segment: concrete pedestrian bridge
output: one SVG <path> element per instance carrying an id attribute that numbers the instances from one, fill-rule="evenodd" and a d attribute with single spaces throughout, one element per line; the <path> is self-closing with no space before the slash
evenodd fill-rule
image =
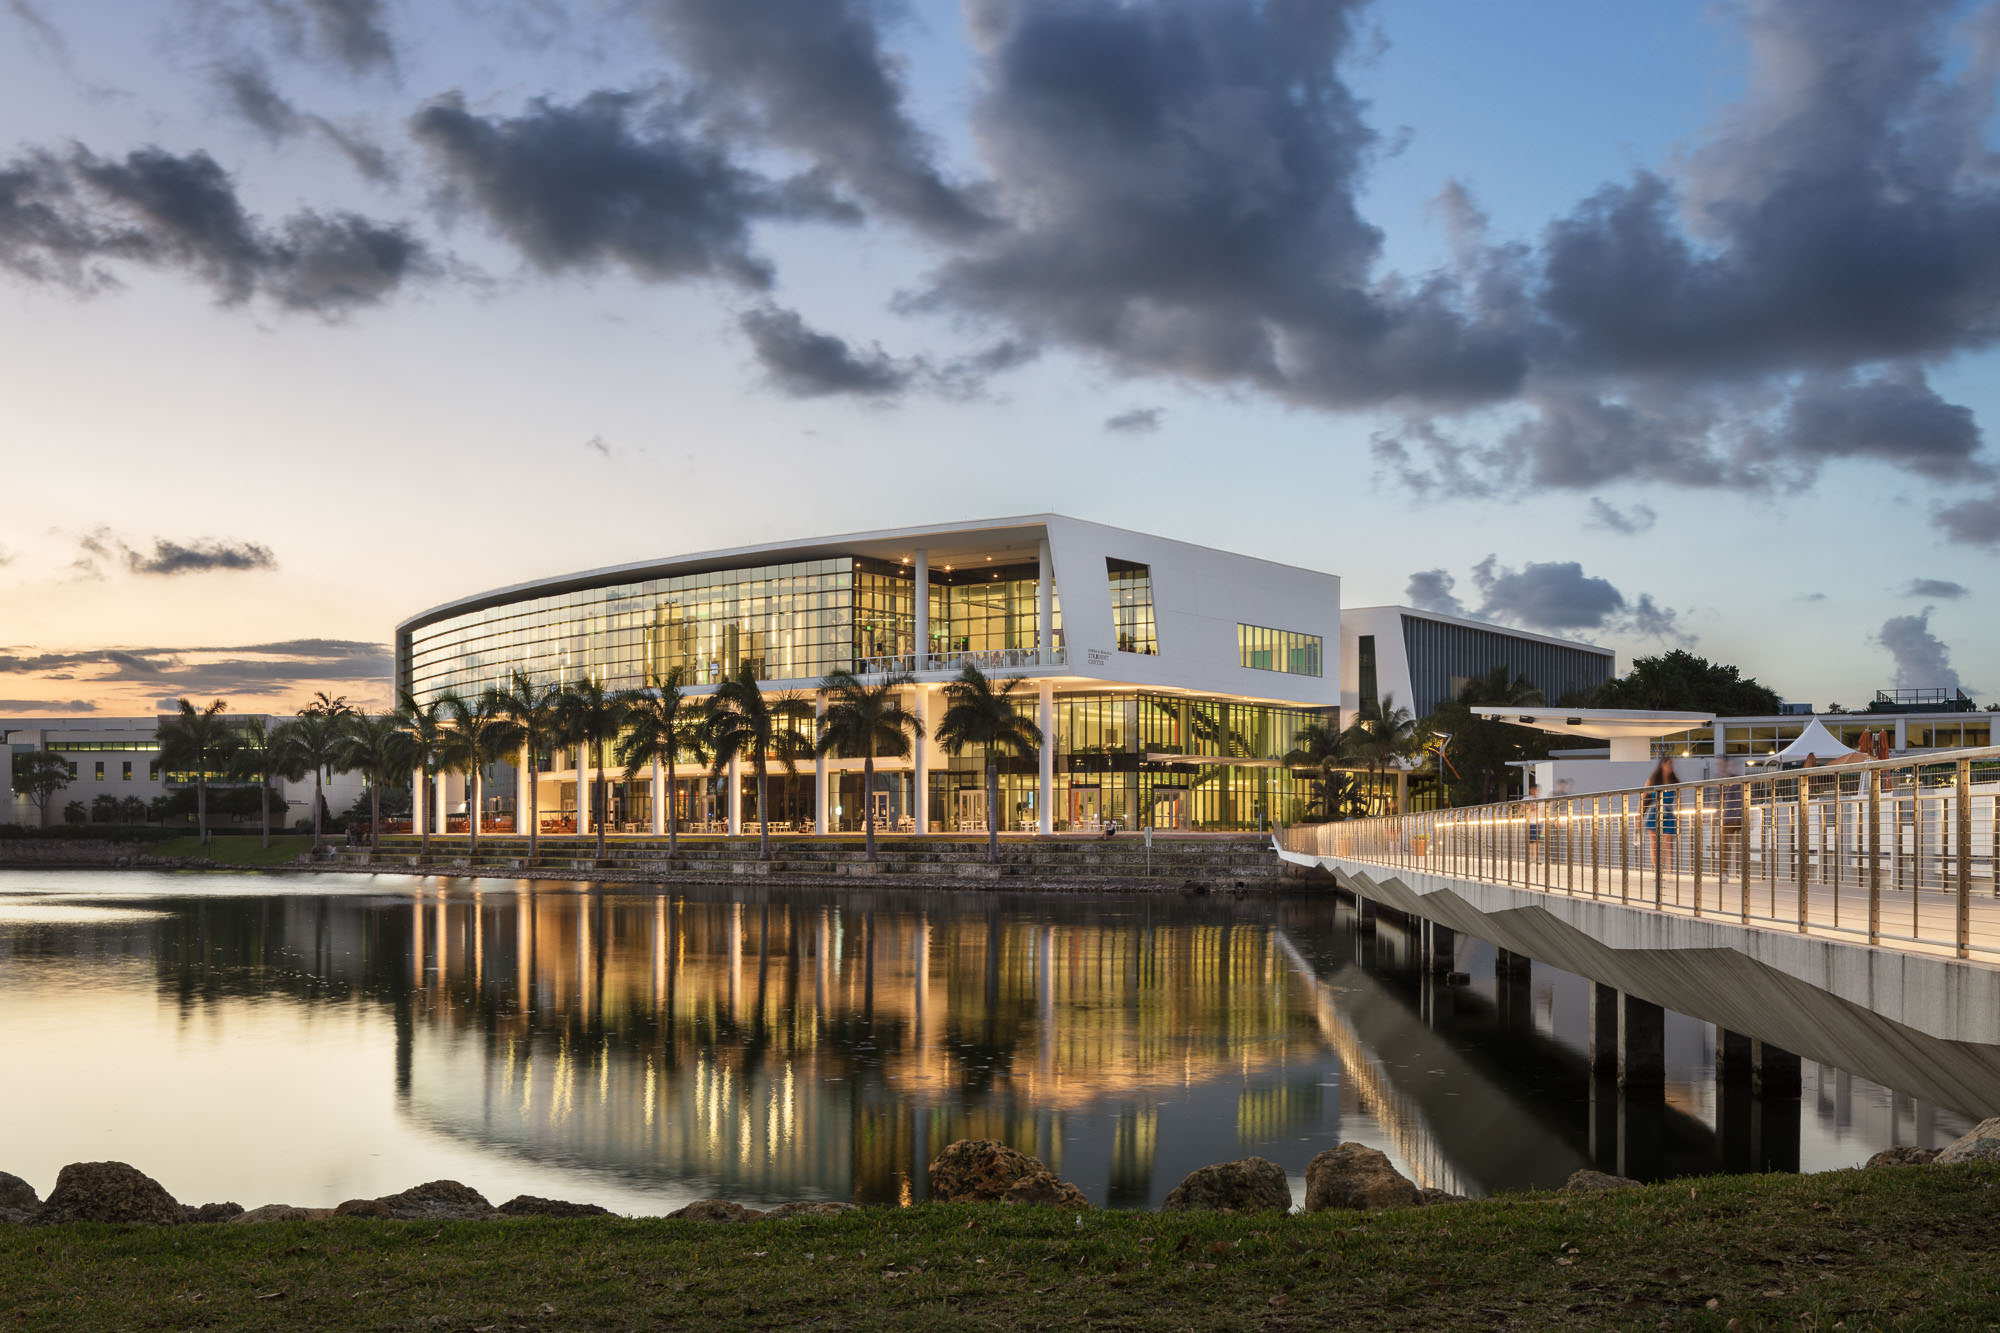
<path id="1" fill-rule="evenodd" d="M 1629 1087 L 1658 1084 L 1662 1008 L 1717 1024 L 1721 1076 L 1795 1087 L 1799 1054 L 1974 1117 L 2000 1110 L 2000 747 L 1633 791 L 1609 792 L 1290 828 L 1277 835 L 1279 856 L 1293 865 L 1324 868 L 1366 913 L 1385 909 L 1418 920 L 1439 970 L 1449 968 L 1454 931 L 1491 941 L 1513 966 L 1536 960 L 1593 980 L 1592 1069 Z"/>

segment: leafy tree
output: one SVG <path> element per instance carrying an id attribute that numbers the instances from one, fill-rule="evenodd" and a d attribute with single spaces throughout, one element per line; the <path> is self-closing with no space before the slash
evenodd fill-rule
<path id="1" fill-rule="evenodd" d="M 677 855 L 677 814 L 673 795 L 677 787 L 677 763 L 681 758 L 699 760 L 703 754 L 705 717 L 701 709 L 685 697 L 683 689 L 684 669 L 675 665 L 663 676 L 655 676 L 649 687 L 630 693 L 628 727 L 615 746 L 615 760 L 623 766 L 626 780 L 631 782 L 644 766 L 665 766 L 667 781 L 665 819 L 669 842 L 668 855 L 670 860 Z"/>
<path id="2" fill-rule="evenodd" d="M 407 780 L 412 766 L 412 739 L 395 715 L 351 712 L 343 717 L 339 763 L 344 769 L 361 773 L 367 785 L 367 792 L 358 798 L 346 817 L 351 821 L 365 817 L 369 820 L 371 857 L 378 854 L 382 816 L 382 799 L 385 786 Z M 366 800 L 368 810 L 359 809 Z"/>
<path id="3" fill-rule="evenodd" d="M 323 793 L 323 781 L 341 759 L 346 740 L 345 719 L 350 711 L 342 700 L 330 700 L 323 694 L 272 734 L 271 744 L 279 771 L 289 776 L 311 773 L 313 780 L 312 850 L 316 853 L 320 850 L 326 811 Z"/>
<path id="4" fill-rule="evenodd" d="M 1365 816 L 1368 810 L 1368 796 L 1350 772 L 1331 771 L 1311 781 L 1305 813 L 1308 822 L 1329 822 Z"/>
<path id="5" fill-rule="evenodd" d="M 969 746 L 979 747 L 985 752 L 989 835 L 989 863 L 998 863 L 998 828 L 999 822 L 998 769 L 1001 753 L 1025 756 L 1037 754 L 1045 739 L 1038 724 L 1016 708 L 1014 698 L 1020 679 L 1009 680 L 997 689 L 971 662 L 966 663 L 958 677 L 944 685 L 945 708 L 936 730 L 937 742 L 954 758 Z"/>
<path id="6" fill-rule="evenodd" d="M 1422 731 L 1429 737 L 1448 736 L 1449 742 L 1439 750 L 1441 792 L 1446 805 L 1485 804 L 1508 796 L 1511 764 L 1523 759 L 1541 757 L 1547 753 L 1549 738 L 1543 733 L 1526 730 L 1504 719 L 1481 718 L 1471 710 L 1483 706 L 1532 707 L 1544 703 L 1543 693 L 1523 676 L 1509 674 L 1505 666 L 1497 666 L 1485 675 L 1466 682 L 1455 699 L 1442 704 L 1423 721 Z"/>
<path id="7" fill-rule="evenodd" d="M 410 691 L 404 690 L 401 695 L 396 715 L 397 725 L 407 734 L 410 763 L 422 773 L 421 791 L 427 794 L 437 765 L 444 727 L 439 700 L 419 705 Z M 434 819 L 430 811 L 421 812 L 420 856 L 427 858 Z"/>
<path id="8" fill-rule="evenodd" d="M 69 762 L 53 751 L 39 750 L 15 756 L 13 760 L 11 786 L 15 793 L 28 797 L 40 811 L 40 825 L 45 831 L 49 826 L 51 799 L 73 781 Z"/>
<path id="9" fill-rule="evenodd" d="M 912 748 L 912 736 L 923 737 L 923 722 L 903 704 L 901 690 L 912 677 L 892 673 L 875 686 L 866 685 L 848 671 L 840 670 L 827 675 L 820 684 L 828 699 L 816 753 L 863 758 L 863 812 L 866 858 L 870 863 L 877 860 L 874 816 L 870 796 L 874 788 L 875 758 L 908 756 Z M 927 802 L 927 793 L 917 793 L 920 811 Z"/>
<path id="10" fill-rule="evenodd" d="M 1397 704 L 1392 693 L 1384 693 L 1370 706 L 1362 708 L 1360 717 L 1348 728 L 1348 745 L 1352 753 L 1367 766 L 1370 777 L 1370 788 L 1378 804 L 1387 806 L 1381 797 L 1381 774 L 1391 766 L 1415 753 L 1421 744 L 1419 729 L 1408 709 Z"/>
<path id="11" fill-rule="evenodd" d="M 1341 728 L 1328 716 L 1309 723 L 1293 735 L 1293 747 L 1283 758 L 1289 768 L 1311 770 L 1317 776 L 1311 780 L 1309 801 L 1306 813 L 1308 819 L 1337 820 L 1365 812 L 1365 803 L 1358 803 L 1359 791 L 1351 776 L 1338 771 L 1344 766 L 1357 761 L 1352 730 Z"/>
<path id="12" fill-rule="evenodd" d="M 119 816 L 126 824 L 140 824 L 146 820 L 148 811 L 147 802 L 136 796 L 129 796 L 119 803 Z"/>
<path id="13" fill-rule="evenodd" d="M 559 733 L 562 742 L 587 747 L 592 755 L 597 812 L 595 820 L 598 859 L 605 856 L 605 823 L 609 812 L 606 798 L 604 752 L 606 744 L 615 742 L 621 733 L 630 710 L 630 700 L 624 692 L 606 690 L 602 682 L 586 678 L 564 688 L 558 707 Z M 578 803 L 580 811 L 589 808 L 590 800 L 579 781 Z"/>
<path id="14" fill-rule="evenodd" d="M 559 684 L 533 681 L 523 670 L 515 669 L 506 688 L 497 694 L 497 700 L 516 730 L 519 748 L 527 757 L 523 766 L 528 772 L 527 791 L 517 794 L 517 811 L 523 795 L 526 799 L 529 859 L 532 864 L 538 853 L 539 831 L 538 779 L 535 772 L 539 754 L 556 747 L 562 740 L 562 688 Z"/>
<path id="15" fill-rule="evenodd" d="M 117 820 L 121 804 L 119 798 L 109 793 L 101 793 L 91 801 L 90 812 L 92 822 L 112 823 Z"/>
<path id="16" fill-rule="evenodd" d="M 1744 677 L 1736 666 L 1711 662 L 1684 649 L 1674 649 L 1662 655 L 1636 658 L 1626 676 L 1607 682 L 1592 693 L 1590 703 L 1595 707 L 1710 712 L 1720 716 L 1777 714 L 1782 703 L 1777 693 L 1750 677 Z"/>
<path id="17" fill-rule="evenodd" d="M 497 691 L 489 690 L 470 702 L 455 694 L 444 695 L 443 704 L 448 723 L 439 750 L 440 763 L 465 776 L 468 809 L 469 857 L 477 855 L 477 843 L 482 813 L 483 774 L 486 767 L 515 753 L 519 732 Z"/>
<path id="18" fill-rule="evenodd" d="M 63 816 L 66 824 L 75 827 L 85 826 L 89 819 L 89 811 L 84 802 L 80 800 L 72 800 L 64 807 Z"/>
<path id="19" fill-rule="evenodd" d="M 795 774 L 798 760 L 813 753 L 814 742 L 797 727 L 800 720 L 811 715 L 811 706 L 795 696 L 767 697 L 757 681 L 754 663 L 745 660 L 735 676 L 725 679 L 711 696 L 703 734 L 715 774 L 725 771 L 731 759 L 748 759 L 757 781 L 761 859 L 769 859 L 770 806 L 768 799 L 768 765 L 773 758 L 784 764 L 787 774 Z"/>
<path id="20" fill-rule="evenodd" d="M 210 841 L 207 819 L 207 783 L 210 775 L 227 773 L 240 740 L 237 731 L 222 718 L 228 704 L 219 698 L 198 711 L 186 697 L 177 701 L 178 712 L 160 720 L 157 729 L 162 769 L 168 773 L 193 773 L 195 781 L 198 840 L 204 846 Z"/>

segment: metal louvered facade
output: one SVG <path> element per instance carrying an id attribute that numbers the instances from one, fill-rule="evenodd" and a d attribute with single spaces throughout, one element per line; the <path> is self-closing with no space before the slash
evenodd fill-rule
<path id="1" fill-rule="evenodd" d="M 1400 616 L 1413 698 L 1407 705 L 1419 719 L 1455 696 L 1464 683 L 1503 665 L 1511 675 L 1521 675 L 1541 690 L 1550 705 L 1572 692 L 1587 690 L 1607 681 L 1614 675 L 1615 655 L 1611 651 L 1580 645 L 1572 647 L 1507 633 L 1406 614 Z"/>

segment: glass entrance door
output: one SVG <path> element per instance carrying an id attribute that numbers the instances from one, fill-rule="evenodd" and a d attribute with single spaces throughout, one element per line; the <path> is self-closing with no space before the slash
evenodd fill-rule
<path id="1" fill-rule="evenodd" d="M 955 794 L 955 827 L 958 832 L 987 833 L 986 816 L 986 793 L 982 788 L 958 788 Z"/>
<path id="2" fill-rule="evenodd" d="M 1102 792 L 1099 786 L 1074 786 L 1070 787 L 1070 809 L 1068 823 L 1071 831 L 1098 832 L 1102 827 Z"/>

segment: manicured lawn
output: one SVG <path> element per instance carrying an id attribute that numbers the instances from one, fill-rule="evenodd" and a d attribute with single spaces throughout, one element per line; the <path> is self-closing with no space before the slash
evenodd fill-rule
<path id="1" fill-rule="evenodd" d="M 1974 1328 L 2000 1323 L 2000 1285 L 1992 1261 L 2000 1233 L 2000 1169 L 1913 1167 L 1815 1176 L 1714 1178 L 1601 1195 L 1524 1197 L 1379 1214 L 1256 1215 L 1096 1213 L 950 1204 L 744 1225 L 625 1220 L 428 1224 L 355 1221 L 146 1229 L 0 1227 L 0 1329 L 578 1329 L 791 1327 L 928 1329 L 1491 1328 Z"/>
<path id="2" fill-rule="evenodd" d="M 260 837 L 235 835 L 213 837 L 205 849 L 194 835 L 140 845 L 136 849 L 152 855 L 179 857 L 206 857 L 221 863 L 250 867 L 287 865 L 311 849 L 311 835 L 273 834 L 270 849 L 262 848 Z M 341 840 L 337 834 L 332 842 L 337 843 Z"/>

